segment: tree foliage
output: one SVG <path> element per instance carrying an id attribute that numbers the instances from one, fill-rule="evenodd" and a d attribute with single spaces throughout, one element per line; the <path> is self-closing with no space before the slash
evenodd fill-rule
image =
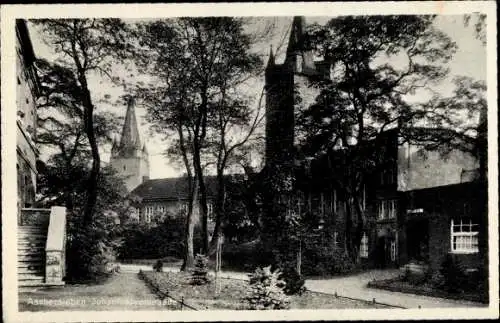
<path id="1" fill-rule="evenodd" d="M 407 98 L 416 94 L 429 97 L 430 88 L 443 80 L 448 73 L 446 65 L 456 52 L 456 44 L 445 34 L 433 25 L 434 16 L 347 16 L 333 19 L 324 25 L 313 25 L 308 31 L 306 45 L 333 67 L 330 79 L 317 81 L 320 91 L 314 104 L 305 110 L 298 120 L 301 145 L 299 156 L 331 156 L 334 160 L 329 164 L 335 168 L 327 172 L 331 175 L 330 180 L 338 187 L 348 203 L 346 219 L 347 250 L 352 259 L 356 258 L 366 218 L 361 199 L 364 186 L 369 176 L 381 167 L 387 155 L 383 151 L 385 130 L 392 128 L 411 128 L 437 122 L 446 114 L 429 107 L 432 97 L 426 102 L 410 102 Z M 407 132 L 407 140 L 415 133 Z M 446 132 L 435 132 L 438 137 Z"/>
<path id="2" fill-rule="evenodd" d="M 83 120 L 83 129 L 89 143 L 92 157 L 92 166 L 89 173 L 86 194 L 87 200 L 83 218 L 85 225 L 91 225 L 98 197 L 97 194 L 101 160 L 96 136 L 95 121 L 95 98 L 92 97 L 88 79 L 93 72 L 109 77 L 113 80 L 118 80 L 112 74 L 112 67 L 116 60 L 122 61 L 127 58 L 132 46 L 127 40 L 127 25 L 118 19 L 38 19 L 31 21 L 40 27 L 45 42 L 54 49 L 57 55 L 57 62 L 61 68 L 53 71 L 59 76 L 64 78 L 66 82 L 62 83 L 62 97 L 56 98 L 58 105 L 65 106 L 69 109 L 78 106 L 81 112 L 79 117 Z M 64 99 L 64 91 L 67 96 Z M 77 113 L 75 108 L 73 113 Z"/>
<path id="3" fill-rule="evenodd" d="M 182 159 L 190 184 L 191 206 L 194 202 L 194 189 L 198 190 L 204 238 L 203 252 L 207 253 L 209 248 L 208 231 L 207 194 L 204 179 L 208 149 L 215 141 L 221 155 L 217 163 L 222 170 L 232 151 L 243 144 L 221 144 L 222 137 L 227 140 L 226 134 L 230 126 L 242 126 L 252 120 L 245 98 L 236 94 L 236 86 L 246 80 L 259 61 L 256 55 L 249 54 L 250 38 L 244 33 L 242 21 L 235 18 L 221 17 L 219 18 L 183 18 L 157 21 L 139 25 L 139 43 L 144 50 L 144 55 L 138 61 L 139 65 L 154 77 L 156 83 L 138 87 L 137 96 L 142 98 L 148 108 L 148 118 L 166 135 L 174 135 L 174 152 Z M 192 267 L 192 250 L 189 259 Z"/>

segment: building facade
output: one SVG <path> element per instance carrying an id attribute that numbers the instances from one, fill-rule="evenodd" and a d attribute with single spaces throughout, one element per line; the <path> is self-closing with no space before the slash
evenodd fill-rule
<path id="1" fill-rule="evenodd" d="M 131 199 L 135 201 L 135 205 L 138 211 L 140 222 L 145 223 L 159 222 L 164 217 L 174 217 L 187 214 L 188 208 L 189 196 L 188 181 L 187 177 L 170 178 L 153 179 L 143 182 L 130 193 Z M 209 220 L 211 218 L 213 210 L 213 202 L 215 198 L 216 190 L 216 178 L 208 175 L 205 179 L 205 183 L 207 191 L 207 203 Z M 195 224 L 200 224 L 199 211 L 199 204 L 196 200 L 193 207 Z"/>
<path id="2" fill-rule="evenodd" d="M 454 149 L 445 153 L 405 143 L 398 127 L 384 132 L 381 137 L 383 150 L 382 162 L 364 183 L 361 206 L 364 216 L 364 222 L 359 251 L 361 262 L 370 267 L 399 267 L 409 263 L 420 263 L 436 271 L 448 254 L 461 258 L 472 269 L 477 266 L 479 253 L 478 240 L 480 218 L 486 215 L 475 212 L 485 200 L 486 193 L 479 189 L 478 178 L 479 163 L 476 157 L 465 151 Z M 323 234 L 330 237 L 329 242 L 331 250 L 345 248 L 346 219 L 349 215 L 345 197 L 340 194 L 341 190 L 325 173 L 325 160 L 312 160 L 306 170 L 307 174 L 300 174 L 294 166 L 295 145 L 300 138 L 295 123 L 297 112 L 313 103 L 319 91 L 308 82 L 315 79 L 328 80 L 332 72 L 331 66 L 323 61 L 315 61 L 312 53 L 303 49 L 305 22 L 303 17 L 294 17 L 284 64 L 277 64 L 271 48 L 265 75 L 266 105 L 266 141 L 264 178 L 269 179 L 277 176 L 295 178 L 294 189 L 298 195 L 299 212 L 314 215 L 323 225 Z"/>
<path id="3" fill-rule="evenodd" d="M 26 21 L 19 18 L 16 22 L 16 70 L 17 78 L 16 95 L 17 117 L 17 176 L 18 198 L 18 210 L 35 206 L 36 183 L 37 177 L 36 163 L 39 153 L 35 143 L 36 139 L 37 118 L 36 101 L 40 94 L 40 86 L 35 66 L 35 56 Z"/>
<path id="4" fill-rule="evenodd" d="M 122 130 L 121 136 L 119 141 L 114 140 L 111 152 L 110 165 L 124 181 L 128 193 L 141 184 L 149 179 L 149 156 L 146 144 L 141 142 L 136 116 L 135 107 L 135 101 L 132 97 L 128 99 L 125 121 Z"/>

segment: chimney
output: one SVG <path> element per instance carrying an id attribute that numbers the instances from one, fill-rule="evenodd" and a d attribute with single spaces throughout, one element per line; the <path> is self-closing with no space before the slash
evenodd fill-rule
<path id="1" fill-rule="evenodd" d="M 149 180 L 149 176 L 143 176 L 142 179 L 142 183 L 143 183 Z"/>

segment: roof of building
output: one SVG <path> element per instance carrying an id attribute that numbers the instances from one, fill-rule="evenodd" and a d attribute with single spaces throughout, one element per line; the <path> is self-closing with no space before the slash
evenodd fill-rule
<path id="1" fill-rule="evenodd" d="M 188 199 L 188 184 L 187 177 L 177 177 L 173 178 L 152 179 L 145 181 L 133 190 L 130 195 L 138 197 L 143 200 L 155 201 L 162 200 L 168 201 Z M 217 180 L 216 176 L 206 176 L 204 180 L 207 191 L 207 196 L 210 198 L 215 196 L 217 191 Z M 227 178 L 231 178 L 231 176 L 227 176 Z"/>

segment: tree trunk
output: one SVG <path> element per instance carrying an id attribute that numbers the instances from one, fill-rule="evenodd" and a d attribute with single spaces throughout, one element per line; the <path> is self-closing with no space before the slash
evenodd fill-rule
<path id="1" fill-rule="evenodd" d="M 186 215 L 185 238 L 185 246 L 183 263 L 181 267 L 181 271 L 186 271 L 194 267 L 194 246 L 193 242 L 194 234 L 194 204 L 197 198 L 197 193 L 196 176 L 193 181 L 192 176 L 189 176 L 189 188 L 190 192 L 187 216 Z"/>
<path id="2" fill-rule="evenodd" d="M 194 142 L 193 161 L 195 172 L 195 176 L 197 180 L 199 192 L 199 210 L 201 214 L 202 230 L 202 253 L 206 255 L 208 252 L 209 247 L 208 226 L 207 201 L 206 188 L 203 176 L 203 171 L 201 165 L 201 158 L 200 153 L 201 148 L 198 138 Z"/>
<path id="3" fill-rule="evenodd" d="M 83 93 L 84 113 L 84 124 L 85 132 L 90 144 L 92 156 L 92 166 L 87 183 L 87 200 L 84 211 L 83 224 L 88 225 L 92 223 L 98 194 L 97 190 L 98 186 L 98 180 L 100 172 L 100 156 L 94 130 L 93 113 L 94 108 L 91 100 L 90 93 L 87 87 L 85 75 L 80 77 L 80 82 L 82 86 Z"/>
<path id="4" fill-rule="evenodd" d="M 177 130 L 179 138 L 179 149 L 180 149 L 187 175 L 188 183 L 188 211 L 186 217 L 184 236 L 184 256 L 183 263 L 181 267 L 181 271 L 185 271 L 188 270 L 194 266 L 194 247 L 193 243 L 194 233 L 194 214 L 193 210 L 195 201 L 197 197 L 197 191 L 196 178 L 193 177 L 191 166 L 188 158 L 188 154 L 184 138 L 183 127 L 179 118 L 177 126 Z"/>
<path id="5" fill-rule="evenodd" d="M 222 226 L 223 218 L 225 215 L 225 190 L 224 175 L 223 170 L 219 168 L 217 171 L 217 193 L 215 209 L 216 211 L 216 215 L 214 231 L 211 239 L 209 253 L 211 254 L 215 248 L 217 244 L 218 239 L 222 232 Z"/>
<path id="6" fill-rule="evenodd" d="M 354 263 L 358 264 L 359 260 L 359 250 L 363 233 L 364 225 L 363 209 L 362 208 L 358 196 L 356 196 L 353 200 L 354 207 L 356 214 L 356 226 L 355 233 L 353 239 L 354 250 L 353 259 Z"/>
<path id="7" fill-rule="evenodd" d="M 347 198 L 346 205 L 346 212 L 345 217 L 346 221 L 345 234 L 346 235 L 345 240 L 345 248 L 349 257 L 352 258 L 353 252 L 354 254 L 353 247 L 353 237 L 352 239 L 353 232 L 352 227 L 353 229 L 352 211 L 351 206 L 349 202 L 349 198 Z"/>

